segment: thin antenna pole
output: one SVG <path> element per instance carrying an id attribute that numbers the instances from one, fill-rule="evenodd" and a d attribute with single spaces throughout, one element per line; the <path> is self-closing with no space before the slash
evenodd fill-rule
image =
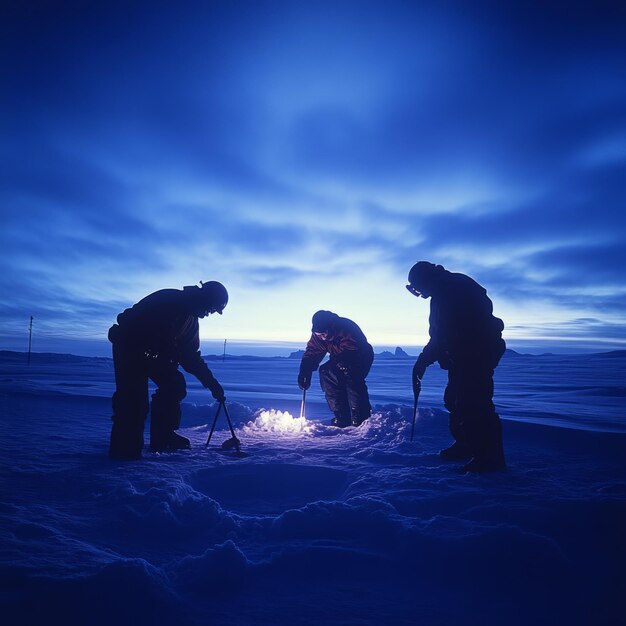
<path id="1" fill-rule="evenodd" d="M 223 355 L 223 361 L 225 360 L 226 354 L 226 345 L 227 341 L 225 338 L 224 342 Z"/>
<path id="2" fill-rule="evenodd" d="M 32 336 L 33 316 L 30 316 L 29 333 L 28 357 L 27 364 L 30 365 L 31 357 L 32 340 Z"/>

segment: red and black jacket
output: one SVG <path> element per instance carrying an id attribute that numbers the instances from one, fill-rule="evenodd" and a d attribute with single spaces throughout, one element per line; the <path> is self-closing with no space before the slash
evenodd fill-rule
<path id="1" fill-rule="evenodd" d="M 316 370 L 326 354 L 330 355 L 331 362 L 343 362 L 347 365 L 357 362 L 371 364 L 374 356 L 373 348 L 368 342 L 364 334 L 358 325 L 350 319 L 337 316 L 324 338 L 313 333 L 307 344 L 300 366 L 300 373 L 309 374 Z"/>

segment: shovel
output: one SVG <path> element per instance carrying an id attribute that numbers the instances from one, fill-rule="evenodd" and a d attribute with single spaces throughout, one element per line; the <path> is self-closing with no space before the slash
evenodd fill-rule
<path id="1" fill-rule="evenodd" d="M 221 410 L 223 408 L 225 413 L 232 437 L 223 442 L 221 448 L 224 450 L 235 448 L 238 454 L 241 452 L 240 447 L 240 441 L 236 436 L 233 427 L 232 422 L 225 403 L 224 399 L 219 405 L 205 446 L 205 450 L 209 444 L 216 426 L 217 420 Z"/>

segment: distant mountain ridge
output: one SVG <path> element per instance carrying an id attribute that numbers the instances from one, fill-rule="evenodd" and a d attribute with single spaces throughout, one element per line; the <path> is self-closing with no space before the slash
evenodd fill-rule
<path id="1" fill-rule="evenodd" d="M 539 358 L 543 357 L 570 358 L 590 357 L 599 358 L 626 358 L 626 350 L 616 350 L 604 352 L 569 354 L 544 353 L 538 354 L 520 353 L 511 349 L 507 349 L 504 356 L 516 358 Z M 70 353 L 31 352 L 31 363 L 42 362 L 91 361 L 112 362 L 112 357 L 75 355 Z M 234 355 L 229 354 L 223 355 L 203 355 L 203 359 L 208 361 L 233 360 L 249 360 L 262 361 L 296 359 L 301 359 L 304 350 L 293 351 L 288 357 L 280 356 Z M 5 350 L 0 350 L 0 361 L 27 364 L 28 353 Z M 416 358 L 408 353 L 398 346 L 394 352 L 386 351 L 376 353 L 375 358 L 392 359 Z"/>
<path id="2" fill-rule="evenodd" d="M 390 358 L 403 357 L 411 357 L 400 347 L 396 347 L 393 353 L 389 351 L 384 351 L 379 353 L 375 353 L 376 357 Z M 294 359 L 301 359 L 304 354 L 304 350 L 298 350 L 291 353 L 287 358 Z"/>

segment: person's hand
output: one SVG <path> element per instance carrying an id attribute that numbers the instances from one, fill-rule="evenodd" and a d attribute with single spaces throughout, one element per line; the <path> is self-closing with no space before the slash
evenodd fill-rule
<path id="1" fill-rule="evenodd" d="M 209 388 L 211 392 L 214 399 L 221 403 L 225 402 L 225 395 L 224 391 L 222 387 L 217 380 L 213 380 Z"/>
<path id="2" fill-rule="evenodd" d="M 311 382 L 311 374 L 304 372 L 300 372 L 298 376 L 298 385 L 300 389 L 305 390 L 309 389 Z"/>

